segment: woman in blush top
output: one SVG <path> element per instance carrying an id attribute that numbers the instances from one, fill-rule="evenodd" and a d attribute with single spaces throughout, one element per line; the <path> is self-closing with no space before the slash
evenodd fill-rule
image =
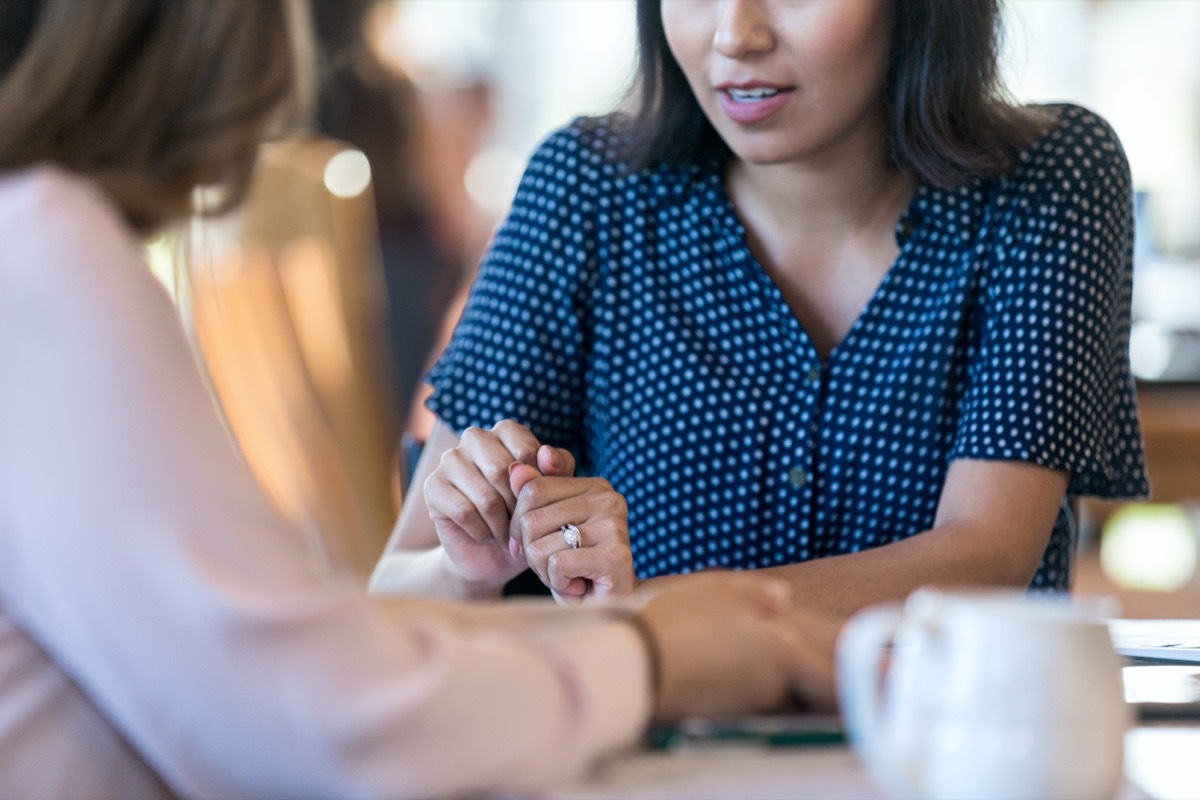
<path id="1" fill-rule="evenodd" d="M 190 214 L 198 185 L 220 210 L 239 201 L 260 141 L 306 104 L 305 5 L 285 0 L 211 3 L 206 0 L 0 0 L 0 298 L 0 681 L 0 797 L 421 797 L 535 793 L 580 777 L 602 757 L 637 745 L 649 722 L 689 714 L 784 709 L 795 695 L 830 705 L 831 628 L 789 610 L 787 586 L 717 575 L 704 587 L 661 592 L 646 602 L 571 612 L 544 601 L 520 607 L 371 598 L 359 587 L 330 582 L 301 531 L 282 518 L 261 491 L 221 423 L 169 298 L 144 261 L 143 237 Z"/>
<path id="2" fill-rule="evenodd" d="M 429 376 L 440 426 L 427 445 L 418 477 L 425 501 L 409 503 L 373 576 L 376 590 L 491 596 L 528 569 L 563 602 L 628 593 L 637 585 L 713 569 L 753 570 L 788 580 L 799 603 L 842 615 L 932 582 L 1067 590 L 1076 540 L 1069 504 L 1076 497 L 1141 498 L 1148 490 L 1128 349 L 1133 231 L 1130 174 L 1119 140 L 1103 119 L 1078 105 L 1018 106 L 1005 101 L 996 81 L 997 1 L 638 0 L 640 67 L 635 112 L 577 120 L 547 138 L 530 162 L 507 219 L 488 253 L 450 347 Z"/>

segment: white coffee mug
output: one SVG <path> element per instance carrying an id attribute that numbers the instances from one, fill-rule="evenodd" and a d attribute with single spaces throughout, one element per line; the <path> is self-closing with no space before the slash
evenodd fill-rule
<path id="1" fill-rule="evenodd" d="M 874 607 L 851 617 L 838 643 L 839 698 L 852 743 L 868 770 L 893 796 L 915 798 L 992 799 L 1112 798 L 1123 777 L 1123 739 L 1132 719 L 1124 697 L 1120 663 L 1100 612 L 1061 600 L 1043 599 L 1016 592 L 950 592 L 922 588 L 902 606 Z"/>

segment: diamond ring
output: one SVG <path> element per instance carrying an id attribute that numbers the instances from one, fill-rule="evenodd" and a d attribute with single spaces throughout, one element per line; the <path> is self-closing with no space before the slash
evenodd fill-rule
<path id="1" fill-rule="evenodd" d="M 577 549 L 581 547 L 582 541 L 581 533 L 578 527 L 572 524 L 565 524 L 560 529 L 565 543 L 573 549 Z"/>

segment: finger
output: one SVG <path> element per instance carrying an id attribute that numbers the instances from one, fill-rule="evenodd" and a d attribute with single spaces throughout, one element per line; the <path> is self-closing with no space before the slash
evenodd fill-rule
<path id="1" fill-rule="evenodd" d="M 561 510 L 560 505 L 532 512 L 521 522 L 521 526 L 526 562 L 544 584 L 553 588 L 548 565 L 551 557 L 560 552 L 576 549 L 566 538 L 566 524 L 561 520 L 576 518 Z M 612 525 L 601 522 L 590 526 L 578 525 L 573 526 L 579 535 L 578 547 L 584 548 L 602 543 L 608 547 L 616 537 L 612 531 L 606 529 Z M 627 541 L 624 546 L 628 548 Z"/>
<path id="2" fill-rule="evenodd" d="M 566 542 L 561 526 L 552 530 L 547 530 L 523 542 L 522 549 L 529 567 L 545 585 L 550 586 L 550 579 L 548 569 L 548 563 L 551 556 L 560 551 L 570 549 L 570 545 Z M 514 541 L 519 537 L 513 537 Z M 581 539 L 583 534 L 581 530 Z"/>
<path id="3" fill-rule="evenodd" d="M 597 478 L 555 477 L 536 477 L 521 486 L 512 516 L 511 535 L 519 537 L 526 546 L 534 538 L 567 523 L 578 524 L 591 520 L 609 519 L 620 520 L 622 527 L 627 530 L 628 509 L 623 495 L 615 491 L 607 481 Z"/>
<path id="4" fill-rule="evenodd" d="M 424 488 L 426 502 L 430 516 L 434 521 L 447 520 L 472 539 L 481 542 L 485 542 L 494 536 L 488 523 L 484 520 L 475 504 L 454 485 L 439 479 L 432 475 L 426 482 Z"/>
<path id="5" fill-rule="evenodd" d="M 590 515 L 586 504 L 577 504 L 573 507 L 550 508 L 570 499 L 586 497 L 588 488 L 581 479 L 569 478 L 547 478 L 540 475 L 533 476 L 522 467 L 514 471 L 521 479 L 528 478 L 517 492 L 517 501 L 510 519 L 509 537 L 519 540 L 526 551 L 534 540 L 542 537 L 568 523 L 577 524 Z"/>
<path id="6" fill-rule="evenodd" d="M 585 581 L 579 580 L 574 584 L 572 584 L 572 593 L 561 593 L 554 590 L 550 590 L 550 594 L 558 604 L 566 606 L 577 606 L 582 604 L 587 599 L 587 585 Z"/>
<path id="7" fill-rule="evenodd" d="M 507 547 L 511 519 L 508 503 L 482 472 L 470 456 L 456 449 L 448 451 L 443 457 L 438 473 L 430 478 L 451 485 L 472 504 L 483 521 L 489 536 L 493 537 L 503 546 Z"/>
<path id="8" fill-rule="evenodd" d="M 536 469 L 520 462 L 513 462 L 509 468 L 510 487 L 514 495 L 518 495 L 526 483 L 541 477 L 541 473 Z M 521 535 L 515 532 L 517 525 L 516 514 L 510 520 L 508 544 L 509 553 L 514 558 L 519 557 L 523 551 L 524 543 Z"/>
<path id="9" fill-rule="evenodd" d="M 532 466 L 537 464 L 537 454 L 541 444 L 537 437 L 526 427 L 510 419 L 505 419 L 493 426 L 492 431 L 515 460 Z"/>
<path id="10" fill-rule="evenodd" d="M 575 564 L 564 558 L 566 563 L 563 567 L 569 575 L 575 568 L 582 571 L 577 577 L 583 578 L 590 583 L 590 595 L 598 599 L 628 596 L 637 589 L 638 583 L 634 569 L 632 554 L 627 544 L 602 547 L 589 548 L 590 552 L 583 554 Z"/>
<path id="11" fill-rule="evenodd" d="M 587 492 L 526 510 L 526 498 L 533 497 L 538 500 L 552 496 L 551 492 L 536 494 L 536 486 L 553 481 L 582 483 L 582 479 L 561 479 L 537 478 L 523 489 L 512 519 L 511 538 L 520 540 L 528 563 L 542 579 L 546 580 L 545 562 L 551 554 L 567 547 L 562 537 L 562 526 L 569 524 L 578 526 L 582 532 L 585 546 L 610 546 L 628 552 L 629 544 L 627 508 L 623 497 L 615 492 Z"/>
<path id="12" fill-rule="evenodd" d="M 778 632 L 791 656 L 790 670 L 793 696 L 811 710 L 833 712 L 837 710 L 836 679 L 836 645 L 842 622 L 832 618 L 801 610 L 793 613 L 778 621 Z"/>
<path id="13" fill-rule="evenodd" d="M 492 431 L 486 431 L 476 427 L 470 427 L 463 431 L 458 450 L 489 483 L 504 502 L 506 510 L 510 515 L 516 503 L 515 496 L 511 490 L 508 478 L 508 469 L 514 460 L 514 455 L 503 441 Z"/>
<path id="14" fill-rule="evenodd" d="M 551 555 L 547 564 L 550 589 L 563 594 L 572 594 L 579 581 L 584 581 L 589 596 L 597 598 L 631 594 L 634 588 L 632 560 L 627 551 L 612 547 L 582 547 L 578 549 L 563 549 Z"/>
<path id="15" fill-rule="evenodd" d="M 568 477 L 574 475 L 576 464 L 575 459 L 569 450 L 543 445 L 537 452 L 537 464 L 540 471 L 546 476 Z"/>
<path id="16" fill-rule="evenodd" d="M 542 477 L 542 473 L 533 467 L 519 462 L 513 462 L 509 468 L 509 476 L 510 488 L 514 496 L 518 496 L 525 485 L 535 479 Z"/>

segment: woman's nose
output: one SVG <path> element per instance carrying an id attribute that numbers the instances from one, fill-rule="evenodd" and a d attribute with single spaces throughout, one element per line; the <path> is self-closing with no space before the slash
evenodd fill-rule
<path id="1" fill-rule="evenodd" d="M 761 0 L 722 0 L 719 5 L 713 39 L 713 49 L 727 58 L 739 59 L 755 53 L 767 52 L 774 46 L 775 38 L 769 11 Z"/>

